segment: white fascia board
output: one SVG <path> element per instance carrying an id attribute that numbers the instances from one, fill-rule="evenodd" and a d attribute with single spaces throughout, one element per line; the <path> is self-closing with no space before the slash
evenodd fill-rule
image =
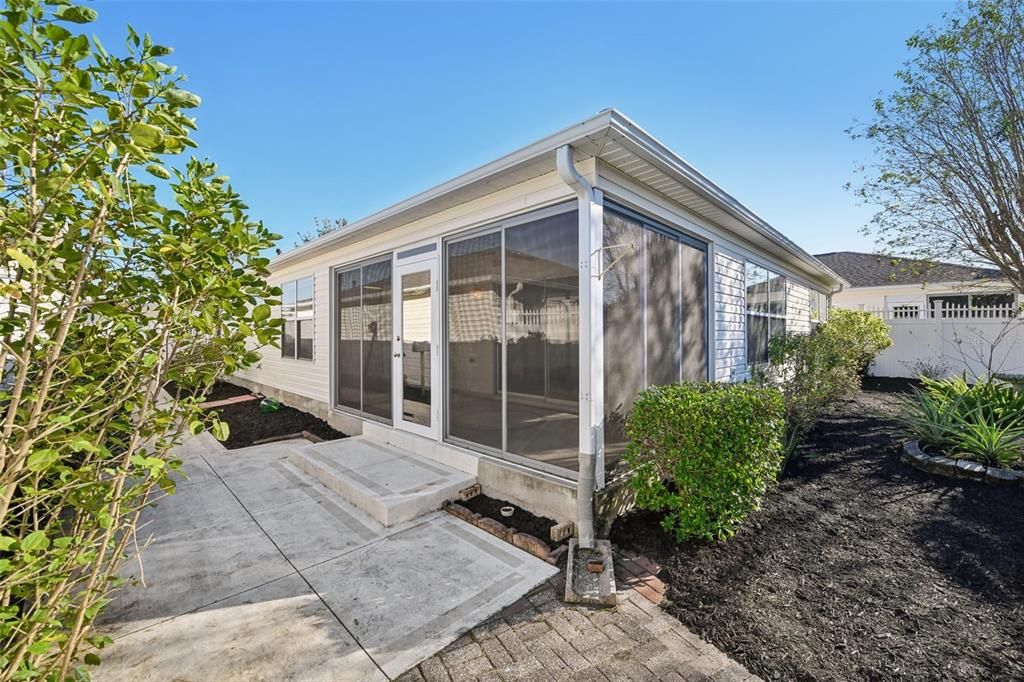
<path id="1" fill-rule="evenodd" d="M 580 123 L 572 125 L 541 140 L 463 174 L 350 224 L 341 229 L 318 238 L 308 243 L 282 254 L 271 260 L 269 268 L 273 269 L 326 249 L 336 242 L 349 239 L 360 232 L 382 221 L 418 207 L 459 189 L 466 187 L 523 163 L 552 152 L 559 146 L 573 143 L 590 136 L 599 134 L 608 128 L 612 110 L 606 110 Z"/>

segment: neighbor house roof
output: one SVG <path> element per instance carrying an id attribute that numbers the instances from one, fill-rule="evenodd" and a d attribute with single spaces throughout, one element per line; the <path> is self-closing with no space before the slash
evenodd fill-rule
<path id="1" fill-rule="evenodd" d="M 593 157 L 641 181 L 697 214 L 770 251 L 813 279 L 830 286 L 844 283 L 840 277 L 711 181 L 623 114 L 613 109 L 606 109 L 592 117 L 470 171 L 276 257 L 270 262 L 273 269 L 341 245 L 395 228 L 554 171 L 556 150 L 563 145 L 572 145 L 576 162 Z"/>
<path id="2" fill-rule="evenodd" d="M 975 267 L 949 263 L 931 262 L 916 259 L 895 257 L 861 252 L 842 251 L 818 254 L 816 258 L 849 282 L 852 287 L 867 287 L 948 282 L 961 283 L 998 279 L 1002 276 L 997 269 Z"/>

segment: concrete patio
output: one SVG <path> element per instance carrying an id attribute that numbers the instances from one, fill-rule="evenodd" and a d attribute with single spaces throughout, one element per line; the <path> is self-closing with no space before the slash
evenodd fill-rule
<path id="1" fill-rule="evenodd" d="M 100 629 L 116 640 L 100 654 L 104 662 L 93 674 L 96 680 L 384 680 L 395 677 L 439 651 L 474 626 L 514 602 L 557 572 L 550 565 L 440 511 L 385 527 L 297 469 L 287 458 L 303 442 L 286 442 L 228 451 L 205 434 L 187 441 L 180 450 L 190 480 L 181 480 L 177 492 L 146 512 L 138 540 L 152 539 L 141 558 L 127 561 L 122 572 L 142 583 L 121 589 L 102 616 Z"/>

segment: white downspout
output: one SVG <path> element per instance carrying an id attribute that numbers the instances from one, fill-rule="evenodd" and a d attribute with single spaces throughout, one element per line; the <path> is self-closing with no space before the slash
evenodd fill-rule
<path id="1" fill-rule="evenodd" d="M 580 405 L 581 435 L 586 429 L 586 435 L 581 437 L 581 444 L 590 441 L 590 447 L 580 447 L 577 485 L 577 530 L 579 547 L 591 549 L 595 547 L 594 516 L 594 493 L 596 485 L 596 444 L 594 440 L 591 421 L 590 364 L 590 344 L 581 344 L 581 352 L 580 375 L 582 381 L 586 373 L 586 381 L 580 392 Z M 572 146 L 564 145 L 556 149 L 556 168 L 562 180 L 577 193 L 579 201 L 580 229 L 580 242 L 588 246 L 581 250 L 580 261 L 582 280 L 589 284 L 591 277 L 590 223 L 592 207 L 598 200 L 594 186 L 575 169 Z M 581 291 L 580 315 L 586 314 L 587 324 L 580 324 L 580 334 L 593 335 L 591 317 L 587 311 L 591 297 L 589 291 Z M 586 229 L 586 239 L 582 232 Z"/>

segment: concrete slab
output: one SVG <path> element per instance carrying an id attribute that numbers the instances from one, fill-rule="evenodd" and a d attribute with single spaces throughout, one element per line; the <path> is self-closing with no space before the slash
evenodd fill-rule
<path id="1" fill-rule="evenodd" d="M 290 463 L 361 510 L 386 527 L 394 526 L 440 508 L 445 502 L 457 499 L 459 492 L 477 481 L 474 476 L 395 447 L 359 437 L 294 448 L 288 459 Z"/>
<path id="2" fill-rule="evenodd" d="M 156 538 L 150 546 L 143 548 L 141 565 L 137 559 L 129 559 L 121 568 L 122 575 L 141 584 L 126 587 L 117 592 L 114 601 L 101 613 L 100 622 L 107 634 L 122 635 L 227 598 L 292 573 L 295 571 L 256 523 L 247 518 L 228 520 L 217 525 L 187 530 Z"/>
<path id="3" fill-rule="evenodd" d="M 186 452 L 204 474 L 146 512 L 139 538 L 153 538 L 143 550 L 143 564 L 131 559 L 122 566 L 122 574 L 141 583 L 121 589 L 99 619 L 99 630 L 114 637 L 114 644 L 100 653 L 104 662 L 93 675 L 99 680 L 318 680 L 379 680 L 402 673 L 555 573 L 555 568 L 471 526 L 438 512 L 388 528 L 289 464 L 285 457 L 295 443 L 277 443 L 234 451 Z M 381 462 L 404 460 L 404 453 L 383 452 L 381 459 L 370 458 L 374 448 L 359 448 L 366 457 L 359 469 L 377 472 Z M 403 467 L 435 468 L 437 477 L 448 474 L 434 462 L 418 461 Z"/>
<path id="4" fill-rule="evenodd" d="M 103 654 L 102 665 L 91 674 L 99 682 L 130 682 L 175 680 L 181 682 L 220 680 L 382 681 L 387 679 L 300 576 L 293 574 L 194 612 L 177 617 L 124 637 Z"/>
<path id="5" fill-rule="evenodd" d="M 290 504 L 268 508 L 254 513 L 255 519 L 282 552 L 299 570 L 338 556 L 346 552 L 381 538 L 403 527 L 386 528 L 324 487 L 316 484 L 282 461 L 271 466 L 282 469 L 286 479 L 293 482 L 293 488 L 302 492 L 303 496 Z"/>
<path id="6" fill-rule="evenodd" d="M 444 513 L 435 513 L 414 526 L 302 573 L 387 675 L 395 677 L 454 640 L 464 631 L 507 606 L 558 571 L 554 567 Z"/>

